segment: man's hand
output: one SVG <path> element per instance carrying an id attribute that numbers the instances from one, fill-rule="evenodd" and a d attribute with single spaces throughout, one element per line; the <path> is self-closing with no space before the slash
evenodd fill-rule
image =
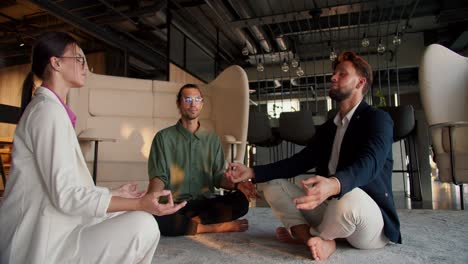
<path id="1" fill-rule="evenodd" d="M 228 168 L 225 173 L 226 178 L 233 183 L 236 183 L 246 181 L 253 178 L 254 174 L 253 170 L 240 163 L 229 163 Z"/>
<path id="2" fill-rule="evenodd" d="M 138 192 L 138 187 L 136 183 L 129 183 L 118 187 L 120 188 L 111 191 L 112 196 L 116 196 L 126 198 L 139 198 L 145 195 L 146 191 L 140 192 Z"/>
<path id="3" fill-rule="evenodd" d="M 315 208 L 331 196 L 338 194 L 340 191 L 340 187 L 339 182 L 335 179 L 331 178 L 327 178 L 317 175 L 302 181 L 302 185 L 305 193 L 305 196 L 294 199 L 293 201 L 296 205 L 296 209 L 305 209 L 309 210 Z"/>
<path id="4" fill-rule="evenodd" d="M 147 194 L 140 198 L 139 205 L 140 209 L 147 212 L 158 216 L 169 215 L 174 213 L 186 205 L 186 201 L 178 204 L 174 204 L 172 196 L 171 191 L 167 190 L 162 190 L 164 191 L 147 193 Z M 159 196 L 167 196 L 168 203 L 164 204 L 159 203 Z"/>
<path id="5" fill-rule="evenodd" d="M 250 199 L 253 198 L 259 198 L 261 197 L 257 194 L 255 185 L 252 182 L 248 181 L 246 182 L 242 182 L 238 184 L 237 189 L 243 193 L 248 201 L 252 200 Z"/>

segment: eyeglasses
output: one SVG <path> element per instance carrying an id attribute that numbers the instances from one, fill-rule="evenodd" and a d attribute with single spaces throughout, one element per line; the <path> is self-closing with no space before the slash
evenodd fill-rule
<path id="1" fill-rule="evenodd" d="M 196 97 L 183 97 L 183 101 L 186 103 L 193 103 L 191 102 L 199 103 L 203 102 L 203 98 L 202 97 L 198 97 L 198 96 Z"/>
<path id="2" fill-rule="evenodd" d="M 72 58 L 76 59 L 77 62 L 81 64 L 81 66 L 83 66 L 84 67 L 86 62 L 86 58 L 81 56 L 63 56 L 58 58 Z"/>

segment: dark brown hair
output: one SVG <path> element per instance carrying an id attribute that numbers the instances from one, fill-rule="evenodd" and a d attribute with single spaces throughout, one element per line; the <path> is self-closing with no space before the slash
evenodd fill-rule
<path id="1" fill-rule="evenodd" d="M 340 54 L 335 60 L 332 65 L 333 70 L 335 70 L 338 65 L 339 64 L 343 62 L 348 61 L 352 63 L 357 73 L 362 77 L 366 78 L 366 84 L 364 87 L 363 91 L 363 95 L 366 94 L 372 85 L 373 79 L 373 73 L 372 69 L 370 65 L 365 59 L 353 52 L 349 51 L 345 51 Z"/>
<path id="2" fill-rule="evenodd" d="M 188 88 L 197 89 L 199 91 L 201 96 L 203 97 L 203 95 L 199 87 L 195 84 L 185 84 L 185 85 L 181 87 L 177 95 L 177 98 L 176 103 L 179 105 L 182 95 L 182 91 L 185 89 L 190 89 Z"/>
<path id="3" fill-rule="evenodd" d="M 70 44 L 77 43 L 75 39 L 66 33 L 62 32 L 48 32 L 41 35 L 36 41 L 32 49 L 31 62 L 31 70 L 28 74 L 23 83 L 23 87 L 21 101 L 21 115 L 31 100 L 34 87 L 34 75 L 42 79 L 43 79 L 45 70 L 51 57 L 61 57 L 65 51 L 65 48 Z"/>

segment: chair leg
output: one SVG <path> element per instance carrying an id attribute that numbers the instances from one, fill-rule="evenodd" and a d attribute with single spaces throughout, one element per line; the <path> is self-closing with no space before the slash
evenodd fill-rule
<path id="1" fill-rule="evenodd" d="M 461 210 L 462 210 L 466 209 L 464 207 L 464 185 L 462 184 L 459 185 L 460 196 L 460 200 Z"/>
<path id="2" fill-rule="evenodd" d="M 404 195 L 405 197 L 409 197 L 408 193 L 407 192 L 406 177 L 405 172 L 406 174 L 404 167 L 405 169 L 405 161 L 406 161 L 405 157 L 407 156 L 406 149 L 405 147 L 404 151 L 405 149 L 405 155 L 403 155 L 403 151 L 402 142 L 401 140 L 399 141 L 400 149 L 401 166 L 403 182 L 404 191 Z"/>
<path id="3" fill-rule="evenodd" d="M 3 187 L 5 190 L 6 182 L 6 175 L 4 170 L 3 163 L 0 155 L 0 171 L 2 179 Z"/>
<path id="4" fill-rule="evenodd" d="M 409 169 L 410 187 L 409 185 L 410 191 L 410 196 L 412 200 L 417 201 L 422 201 L 421 179 L 420 177 L 417 146 L 415 137 L 414 132 L 407 137 L 408 141 L 406 142 L 408 147 L 409 161 Z"/>
<path id="5" fill-rule="evenodd" d="M 413 148 L 416 165 L 415 170 L 415 174 L 417 178 L 417 180 L 416 182 L 418 185 L 417 201 L 422 201 L 422 191 L 421 174 L 419 162 L 418 147 L 416 139 L 416 138 L 415 134 L 414 137 L 412 137 Z"/>
<path id="6" fill-rule="evenodd" d="M 454 184 L 458 184 L 457 180 L 455 176 L 456 172 L 455 159 L 455 155 L 453 147 L 453 127 L 451 126 L 449 126 L 449 135 L 450 151 L 451 171 L 452 176 L 452 180 Z M 461 210 L 464 210 L 464 201 L 463 188 L 463 184 L 461 183 L 459 184 L 460 198 Z"/>

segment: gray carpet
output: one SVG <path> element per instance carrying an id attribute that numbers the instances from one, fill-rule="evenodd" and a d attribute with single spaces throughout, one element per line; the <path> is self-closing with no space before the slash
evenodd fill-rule
<path id="1" fill-rule="evenodd" d="M 446 263 L 468 263 L 468 211 L 399 210 L 403 243 L 402 245 L 393 244 L 379 250 L 358 250 L 351 247 L 345 242 L 338 242 L 337 251 L 327 260 L 320 263 L 352 263 L 367 264 L 390 263 L 433 263 L 437 264 Z M 162 237 L 152 263 L 162 263 L 166 264 L 175 263 L 270 263 L 311 263 L 310 254 L 304 246 L 284 244 L 275 240 L 275 228 L 281 224 L 274 218 L 270 208 L 252 208 L 247 216 L 250 222 L 250 227 L 247 232 L 241 233 L 208 234 L 189 237 Z"/>

